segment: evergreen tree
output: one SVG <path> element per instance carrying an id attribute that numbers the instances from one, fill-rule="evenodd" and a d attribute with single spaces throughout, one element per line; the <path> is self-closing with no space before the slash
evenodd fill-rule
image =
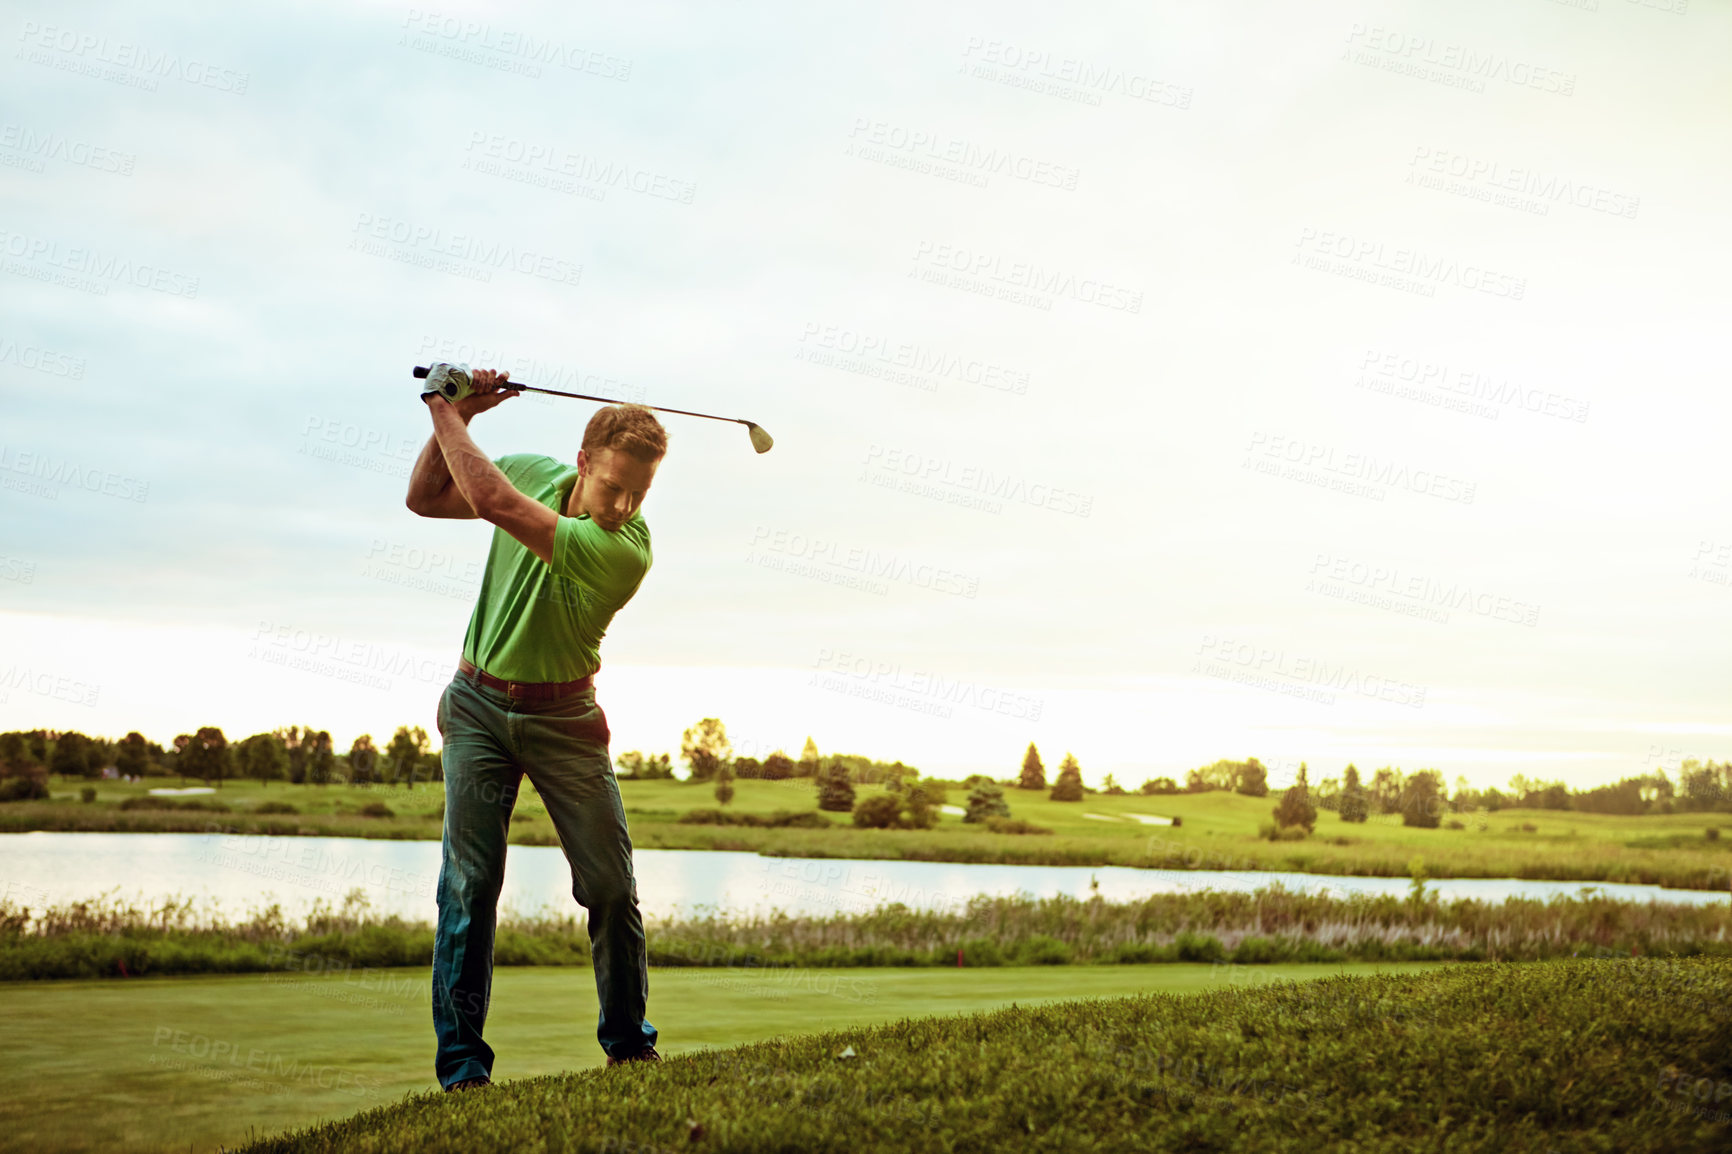
<path id="1" fill-rule="evenodd" d="M 1010 808 L 1005 801 L 1002 788 L 986 776 L 977 775 L 969 778 L 966 783 L 971 787 L 967 800 L 963 819 L 964 823 L 982 823 L 991 817 L 1010 817 Z"/>
<path id="2" fill-rule="evenodd" d="M 807 736 L 800 758 L 796 766 L 795 775 L 799 777 L 813 777 L 817 775 L 820 756 L 819 751 L 812 737 Z"/>
<path id="3" fill-rule="evenodd" d="M 1043 763 L 1035 744 L 1031 741 L 1025 753 L 1017 788 L 1032 790 L 1046 789 L 1046 777 Z"/>
<path id="4" fill-rule="evenodd" d="M 1417 772 L 1407 779 L 1401 805 L 1404 826 L 1435 829 L 1439 826 L 1445 802 L 1441 774 L 1435 770 L 1423 770 Z"/>
<path id="5" fill-rule="evenodd" d="M 1363 823 L 1368 819 L 1368 797 L 1361 783 L 1359 773 L 1354 765 L 1350 764 L 1344 770 L 1339 798 L 1339 812 L 1342 822 Z"/>
<path id="6" fill-rule="evenodd" d="M 1072 753 L 1067 752 L 1061 764 L 1058 777 L 1048 797 L 1054 801 L 1077 802 L 1084 800 L 1084 788 L 1079 765 Z"/>
<path id="7" fill-rule="evenodd" d="M 855 802 L 855 793 L 847 765 L 838 759 L 833 757 L 822 761 L 816 777 L 819 810 L 835 812 L 852 812 Z"/>
<path id="8" fill-rule="evenodd" d="M 734 776 L 732 763 L 724 759 L 718 763 L 713 776 L 715 782 L 714 793 L 718 804 L 725 806 L 729 804 L 734 796 Z"/>
<path id="9" fill-rule="evenodd" d="M 1309 794 L 1306 765 L 1302 762 L 1293 784 L 1284 793 L 1281 800 L 1274 809 L 1275 822 L 1282 828 L 1303 827 L 1308 834 L 1314 829 L 1317 817 L 1317 809 Z"/>

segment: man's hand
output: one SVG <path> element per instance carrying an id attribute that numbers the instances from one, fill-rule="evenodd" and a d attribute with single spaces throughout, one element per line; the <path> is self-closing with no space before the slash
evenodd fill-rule
<path id="1" fill-rule="evenodd" d="M 520 391 L 508 385 L 509 372 L 483 369 L 474 372 L 471 377 L 471 393 L 453 404 L 436 392 L 424 395 L 424 401 L 452 404 L 466 426 L 475 415 L 495 407 L 506 399 L 520 395 Z"/>

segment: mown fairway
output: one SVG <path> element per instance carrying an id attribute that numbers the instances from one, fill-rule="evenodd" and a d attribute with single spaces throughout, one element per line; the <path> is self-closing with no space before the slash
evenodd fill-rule
<path id="1" fill-rule="evenodd" d="M 828 830 L 680 824 L 681 813 L 717 807 L 710 787 L 670 781 L 621 781 L 635 845 L 641 848 L 746 850 L 788 856 L 903 859 L 1073 865 L 1117 865 L 1172 869 L 1281 870 L 1331 874 L 1405 876 L 1417 856 L 1432 877 L 1509 877 L 1646 883 L 1725 890 L 1732 881 L 1732 836 L 1710 840 L 1707 831 L 1732 826 L 1732 816 L 1708 813 L 1634 817 L 1537 810 L 1511 810 L 1454 817 L 1464 828 L 1408 829 L 1392 814 L 1354 825 L 1322 810 L 1314 835 L 1303 841 L 1271 842 L 1257 836 L 1275 802 L 1219 792 L 1161 797 L 1088 795 L 1080 803 L 1051 802 L 1044 792 L 1005 791 L 1014 815 L 1055 831 L 1049 835 L 998 835 L 948 814 L 930 831 L 856 830 L 846 814 L 826 815 L 838 824 Z M 162 778 L 143 783 L 98 783 L 95 803 L 78 802 L 76 788 L 55 780 L 53 801 L 0 804 L 0 832 L 30 830 L 240 831 L 273 834 L 438 839 L 441 789 L 232 783 L 197 801 L 225 805 L 229 811 L 119 809 Z M 816 803 L 811 781 L 737 781 L 731 812 L 814 811 Z M 524 844 L 558 844 L 543 807 L 527 784 L 516 808 L 511 840 Z M 256 808 L 267 801 L 292 804 L 296 814 L 260 814 Z M 394 812 L 390 817 L 361 816 L 361 807 L 381 801 Z M 1180 828 L 1142 823 L 1138 816 L 1181 817 Z M 877 787 L 861 787 L 857 796 L 869 797 Z"/>
<path id="2" fill-rule="evenodd" d="M 0 985 L 0 1035 L 7 1040 L 7 1093 L 0 1097 L 0 1150 L 206 1150 L 325 1119 L 336 1120 L 436 1087 L 427 970 L 401 968 L 349 981 L 287 974 Z M 664 1034 L 666 1054 L 931 1015 L 1074 998 L 1150 992 L 1185 993 L 1342 973 L 1411 972 L 1432 967 L 1405 965 L 1211 967 L 1204 965 L 1012 968 L 988 970 L 655 970 L 649 1017 Z M 589 969 L 497 970 L 487 1038 L 499 1054 L 496 1077 L 519 1079 L 600 1065 L 593 977 Z"/>
<path id="3" fill-rule="evenodd" d="M 1732 964 L 1699 960 L 1677 963 L 1626 960 L 1452 967 L 1431 974 L 1333 980 L 1210 993 L 1191 998 L 1135 997 L 846 1029 L 635 1067 L 554 1076 L 453 1096 L 425 1096 L 326 1127 L 259 1143 L 256 1154 L 522 1151 L 776 1151 L 919 1154 L 935 1151 L 1352 1151 L 1359 1154 L 1408 1154 L 1413 1151 L 1720 1151 L 1732 1140 L 1724 1111 L 1732 1081 Z"/>

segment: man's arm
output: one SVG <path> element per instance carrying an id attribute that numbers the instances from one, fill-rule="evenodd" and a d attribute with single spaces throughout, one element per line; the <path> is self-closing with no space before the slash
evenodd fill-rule
<path id="1" fill-rule="evenodd" d="M 499 526 L 527 547 L 544 562 L 552 565 L 558 513 L 520 492 L 472 440 L 460 408 L 464 402 L 453 405 L 436 394 L 427 402 L 432 415 L 437 443 L 456 491 L 473 515 Z"/>
<path id="2" fill-rule="evenodd" d="M 472 519 L 480 516 L 455 483 L 436 431 L 423 448 L 413 468 L 405 505 L 420 517 Z M 517 394 L 505 387 L 509 372 L 495 374 L 490 370 L 480 370 L 475 375 L 474 386 L 477 392 L 452 406 L 465 426 L 473 416 Z"/>

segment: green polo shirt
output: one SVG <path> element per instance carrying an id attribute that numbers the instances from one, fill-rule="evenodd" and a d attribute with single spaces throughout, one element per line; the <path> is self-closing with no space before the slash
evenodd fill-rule
<path id="1" fill-rule="evenodd" d="M 587 516 L 557 518 L 553 562 L 550 566 L 504 530 L 496 527 L 477 602 L 467 632 L 462 655 L 479 669 L 503 679 L 527 682 L 559 682 L 579 679 L 599 669 L 599 644 L 614 614 L 633 597 L 652 563 L 649 529 L 640 513 L 635 513 L 616 532 L 608 532 Z M 563 509 L 578 478 L 578 467 L 539 454 L 512 454 L 494 462 L 518 490 L 558 513 Z"/>

